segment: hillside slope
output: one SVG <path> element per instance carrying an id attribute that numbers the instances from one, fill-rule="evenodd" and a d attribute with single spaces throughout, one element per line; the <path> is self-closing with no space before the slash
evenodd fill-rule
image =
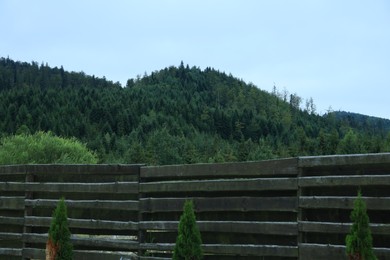
<path id="1" fill-rule="evenodd" d="M 44 64 L 18 62 L 2 58 L 0 64 L 0 130 L 3 135 L 15 134 L 20 128 L 35 132 L 39 130 L 50 131 L 62 136 L 73 136 L 81 140 L 98 153 L 101 162 L 167 164 L 256 160 L 292 156 L 360 152 L 373 152 L 388 151 L 390 147 L 390 139 L 387 135 L 388 130 L 369 127 L 362 129 L 333 114 L 322 116 L 300 110 L 300 98 L 295 95 L 284 97 L 261 90 L 234 77 L 210 68 L 203 70 L 195 67 L 183 66 L 166 68 L 137 79 L 129 79 L 126 87 L 122 88 L 120 84 L 80 73 L 68 72 L 61 68 L 51 68 Z"/>

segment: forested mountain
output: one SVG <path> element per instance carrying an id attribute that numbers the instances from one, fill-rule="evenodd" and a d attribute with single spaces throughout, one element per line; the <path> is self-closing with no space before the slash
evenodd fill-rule
<path id="1" fill-rule="evenodd" d="M 302 100 L 299 96 L 279 93 L 276 89 L 273 93 L 269 93 L 234 77 L 210 68 L 204 70 L 181 63 L 178 67 L 169 67 L 135 79 L 129 79 L 125 87 L 108 80 L 74 72 L 68 72 L 62 68 L 51 68 L 44 64 L 17 62 L 7 58 L 0 58 L 0 132 L 2 136 L 28 131 L 32 133 L 40 130 L 51 131 L 57 135 L 67 137 L 76 137 L 98 153 L 101 162 L 168 164 L 257 160 L 288 156 L 390 151 L 390 137 L 387 125 L 358 124 L 335 113 L 320 116 L 315 113 L 315 105 L 311 102 L 307 103 L 306 109 L 301 109 Z"/>

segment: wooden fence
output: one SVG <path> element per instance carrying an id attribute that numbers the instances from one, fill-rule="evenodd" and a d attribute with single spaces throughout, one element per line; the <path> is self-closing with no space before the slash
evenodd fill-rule
<path id="1" fill-rule="evenodd" d="M 65 196 L 75 252 L 75 259 L 128 259 L 157 260 L 170 259 L 176 238 L 179 217 L 185 200 L 190 198 L 194 201 L 197 218 L 203 241 L 203 250 L 207 259 L 345 259 L 345 237 L 351 225 L 349 217 L 359 186 L 367 204 L 374 241 L 375 251 L 379 259 L 390 259 L 390 154 L 367 154 L 338 156 L 304 157 L 256 162 L 183 165 L 152 167 L 140 165 L 25 165 L 0 167 L 0 259 L 44 259 L 44 250 L 52 212 L 59 198 Z"/>

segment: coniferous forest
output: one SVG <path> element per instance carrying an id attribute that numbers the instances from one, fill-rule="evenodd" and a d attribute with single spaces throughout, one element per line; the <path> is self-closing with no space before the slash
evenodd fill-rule
<path id="1" fill-rule="evenodd" d="M 247 161 L 296 156 L 356 153 L 373 153 L 390 151 L 390 120 L 377 118 L 351 113 L 330 111 L 324 115 L 318 115 L 312 99 L 304 101 L 300 96 L 276 89 L 271 93 L 264 91 L 235 77 L 211 68 L 201 69 L 182 64 L 177 67 L 172 66 L 135 79 L 128 79 L 126 86 L 80 72 L 68 72 L 62 68 L 52 68 L 45 64 L 31 63 L 14 61 L 8 58 L 0 58 L 0 135 L 4 137 L 17 134 L 22 131 L 32 133 L 39 131 L 51 132 L 55 135 L 63 137 L 74 137 L 84 143 L 99 156 L 99 163 L 145 163 L 149 165 L 176 164 L 208 162 Z"/>

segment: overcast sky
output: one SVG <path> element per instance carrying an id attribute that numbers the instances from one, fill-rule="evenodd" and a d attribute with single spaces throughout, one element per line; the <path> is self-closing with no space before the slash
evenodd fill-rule
<path id="1" fill-rule="evenodd" d="M 179 66 L 180 62 L 201 68 L 212 67 L 253 83 L 261 89 L 271 92 L 274 85 L 281 90 L 285 89 L 306 99 L 312 97 L 317 106 L 318 112 L 323 113 L 331 106 L 335 110 L 342 110 L 361 113 L 390 119 L 390 1 L 386 0 L 190 0 L 113 0 L 109 1 L 91 0 L 68 0 L 64 1 L 48 0 L 0 0 L 0 56 L 22 61 L 46 62 L 51 66 L 62 66 L 69 71 L 80 71 L 124 84 L 128 79 L 173 65 Z"/>

